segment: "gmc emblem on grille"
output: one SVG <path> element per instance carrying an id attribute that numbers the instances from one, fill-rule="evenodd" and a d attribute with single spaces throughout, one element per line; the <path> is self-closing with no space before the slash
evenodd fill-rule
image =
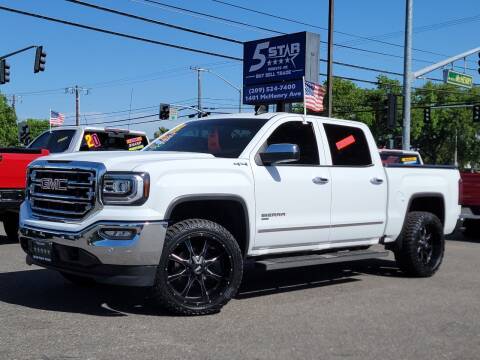
<path id="1" fill-rule="evenodd" d="M 58 179 L 46 178 L 42 178 L 41 181 L 41 186 L 42 190 L 67 190 L 67 179 Z"/>

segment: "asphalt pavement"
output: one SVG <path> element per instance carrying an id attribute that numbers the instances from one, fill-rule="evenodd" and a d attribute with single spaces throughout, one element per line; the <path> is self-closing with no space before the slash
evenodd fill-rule
<path id="1" fill-rule="evenodd" d="M 25 257 L 18 244 L 8 243 L 0 231 L 0 359 L 58 360 L 63 359 L 340 359 L 480 359 L 480 240 L 465 239 L 457 233 L 447 241 L 445 261 L 434 278 L 424 279 L 405 278 L 398 270 L 392 258 L 288 270 L 265 272 L 251 270 L 246 273 L 239 295 L 218 314 L 200 317 L 173 316 L 152 306 L 148 301 L 148 292 L 142 289 L 98 286 L 91 288 L 79 288 L 67 282 L 55 272 L 25 265 Z"/>

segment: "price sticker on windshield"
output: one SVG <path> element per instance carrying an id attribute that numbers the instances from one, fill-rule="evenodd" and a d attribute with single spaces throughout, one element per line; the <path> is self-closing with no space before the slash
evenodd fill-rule
<path id="1" fill-rule="evenodd" d="M 143 140 L 141 136 L 140 136 L 138 137 L 137 137 L 126 139 L 127 146 L 129 151 L 133 151 L 140 150 L 144 148 L 142 141 Z"/>
<path id="2" fill-rule="evenodd" d="M 101 143 L 97 134 L 95 133 L 91 134 L 88 134 L 84 136 L 88 148 L 97 148 L 101 147 Z"/>

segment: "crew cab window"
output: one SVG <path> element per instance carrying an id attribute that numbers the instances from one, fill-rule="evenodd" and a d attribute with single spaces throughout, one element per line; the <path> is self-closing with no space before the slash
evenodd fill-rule
<path id="1" fill-rule="evenodd" d="M 208 119 L 189 122 L 177 127 L 166 136 L 157 138 L 145 151 L 174 151 L 185 152 L 208 153 L 220 158 L 237 158 L 243 151 L 261 127 L 266 123 L 266 119 Z"/>
<path id="2" fill-rule="evenodd" d="M 75 133 L 75 130 L 56 130 L 52 131 L 48 131 L 40 136 L 29 145 L 29 148 L 35 148 L 48 149 L 50 153 L 58 153 L 65 152 L 69 147 L 73 137 Z"/>
<path id="3" fill-rule="evenodd" d="M 319 156 L 317 142 L 312 123 L 305 123 L 298 121 L 290 121 L 292 122 L 287 122 L 279 126 L 270 136 L 267 140 L 266 146 L 263 146 L 265 150 L 269 145 L 274 144 L 286 143 L 298 145 L 300 152 L 300 158 L 298 161 L 280 165 L 319 165 Z"/>
<path id="4" fill-rule="evenodd" d="M 80 151 L 103 151 L 126 150 L 134 151 L 142 149 L 149 144 L 145 135 L 134 134 L 123 132 L 105 131 L 85 131 L 83 137 L 82 142 L 80 147 Z"/>
<path id="5" fill-rule="evenodd" d="M 372 161 L 369 147 L 364 132 L 359 128 L 354 127 L 330 124 L 324 124 L 324 128 L 327 136 L 333 165 L 342 166 L 364 166 L 371 165 Z"/>

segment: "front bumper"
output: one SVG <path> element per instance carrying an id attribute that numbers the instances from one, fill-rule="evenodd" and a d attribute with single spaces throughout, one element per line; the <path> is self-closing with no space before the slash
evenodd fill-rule
<path id="1" fill-rule="evenodd" d="M 20 226 L 20 242 L 23 249 L 27 254 L 27 262 L 48 268 L 93 278 L 99 282 L 119 285 L 138 286 L 149 286 L 153 284 L 156 269 L 158 265 L 162 251 L 168 223 L 164 221 L 152 222 L 128 222 L 102 221 L 89 226 L 81 231 L 76 232 L 58 231 L 25 225 Z M 34 240 L 52 243 L 52 261 L 48 262 L 32 258 L 30 243 Z M 127 239 L 117 240 L 108 234 L 115 231 L 127 231 L 132 234 Z"/>
<path id="2" fill-rule="evenodd" d="M 18 212 L 21 204 L 24 200 L 24 193 L 25 193 L 23 189 L 0 189 L 0 212 L 9 211 Z"/>

